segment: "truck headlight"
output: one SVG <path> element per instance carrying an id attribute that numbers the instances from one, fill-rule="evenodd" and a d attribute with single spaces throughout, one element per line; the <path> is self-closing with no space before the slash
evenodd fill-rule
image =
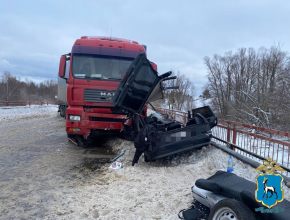
<path id="1" fill-rule="evenodd" d="M 69 121 L 81 121 L 81 116 L 75 115 L 69 115 Z"/>

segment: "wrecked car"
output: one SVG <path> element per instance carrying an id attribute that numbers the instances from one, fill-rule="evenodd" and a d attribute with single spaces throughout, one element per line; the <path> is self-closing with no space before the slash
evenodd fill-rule
<path id="1" fill-rule="evenodd" d="M 140 115 L 146 104 L 164 97 L 163 90 L 170 89 L 177 89 L 173 87 L 163 88 L 163 82 L 167 80 L 173 80 L 177 77 L 170 77 L 171 71 L 160 75 L 153 68 L 145 54 L 140 54 L 135 59 L 124 76 L 114 96 L 114 106 L 131 117 L 133 119 L 132 134 L 135 138 L 134 142 L 136 149 L 136 153 L 132 165 L 138 162 L 140 155 L 144 153 L 146 163 L 164 157 L 180 153 L 204 146 L 209 144 L 212 136 L 211 129 L 217 125 L 217 119 L 209 106 L 193 109 L 188 115 L 188 122 L 184 124 L 169 118 L 167 114 L 159 115 L 154 114 L 144 118 Z M 131 129 L 131 127 L 126 127 L 124 124 L 124 129 Z"/>

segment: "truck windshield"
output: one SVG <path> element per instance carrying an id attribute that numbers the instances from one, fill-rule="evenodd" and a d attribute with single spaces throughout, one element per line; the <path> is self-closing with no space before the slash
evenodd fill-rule
<path id="1" fill-rule="evenodd" d="M 73 54 L 73 62 L 72 71 L 74 78 L 84 79 L 109 80 L 121 80 L 132 62 L 133 58 L 118 57 L 99 55 L 77 54 Z"/>

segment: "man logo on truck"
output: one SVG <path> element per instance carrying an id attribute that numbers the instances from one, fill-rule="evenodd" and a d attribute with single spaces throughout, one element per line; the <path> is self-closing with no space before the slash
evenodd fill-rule
<path id="1" fill-rule="evenodd" d="M 101 96 L 114 96 L 114 93 L 109 93 L 101 92 Z"/>

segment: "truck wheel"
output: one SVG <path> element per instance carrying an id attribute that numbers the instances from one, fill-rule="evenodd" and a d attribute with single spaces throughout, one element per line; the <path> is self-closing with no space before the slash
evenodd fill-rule
<path id="1" fill-rule="evenodd" d="M 83 148 L 84 148 L 88 147 L 89 142 L 87 142 L 89 141 L 82 138 L 82 137 L 77 135 L 76 138 L 78 145 L 79 146 Z"/>
<path id="2" fill-rule="evenodd" d="M 66 120 L 66 107 L 64 105 L 64 117 Z"/>
<path id="3" fill-rule="evenodd" d="M 60 106 L 59 109 L 60 116 L 63 117 L 62 110 L 62 106 Z"/>
<path id="4" fill-rule="evenodd" d="M 209 220 L 256 220 L 254 213 L 245 205 L 243 203 L 233 199 L 223 199 L 216 204 L 211 211 L 209 216 Z"/>

